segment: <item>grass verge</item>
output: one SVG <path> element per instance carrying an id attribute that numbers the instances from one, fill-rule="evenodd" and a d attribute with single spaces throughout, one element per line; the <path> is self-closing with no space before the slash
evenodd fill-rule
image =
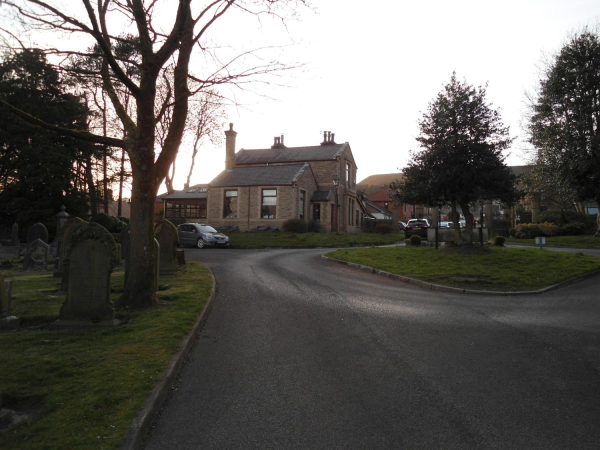
<path id="1" fill-rule="evenodd" d="M 538 290 L 580 275 L 600 269 L 600 258 L 580 254 L 562 253 L 530 249 L 514 249 L 498 247 L 450 247 L 439 250 L 429 247 L 394 247 L 392 248 L 371 248 L 334 251 L 326 255 L 330 257 L 367 266 L 397 274 L 437 284 L 461 288 L 511 292 L 520 291 Z"/>
<path id="2" fill-rule="evenodd" d="M 112 329 L 72 331 L 50 331 L 42 327 L 57 318 L 64 296 L 55 293 L 59 286 L 50 272 L 35 273 L 16 270 L 4 271 L 5 278 L 13 280 L 13 313 L 23 319 L 20 331 L 0 334 L 0 366 L 2 370 L 0 381 L 4 407 L 32 414 L 29 420 L 9 430 L 0 431 L 0 447 L 14 449 L 62 448 L 93 449 L 118 449 L 131 422 L 156 384 L 171 358 L 180 350 L 181 343 L 197 319 L 211 292 L 212 280 L 209 270 L 204 266 L 192 261 L 182 268 L 177 276 L 161 277 L 160 283 L 172 285 L 170 289 L 159 293 L 159 305 L 154 308 L 128 314 L 122 313 L 119 319 L 127 321 L 125 325 Z M 112 299 L 116 300 L 123 287 L 123 273 L 117 272 L 112 275 Z"/>
<path id="3" fill-rule="evenodd" d="M 272 248 L 304 248 L 327 247 L 325 248 L 377 245 L 391 244 L 404 241 L 404 234 L 393 234 L 387 235 L 364 233 L 351 234 L 339 233 L 302 233 L 272 232 L 243 232 L 229 234 L 231 248 L 249 249 Z"/>
<path id="4" fill-rule="evenodd" d="M 546 237 L 546 246 L 548 246 L 582 248 L 600 249 L 600 239 L 592 236 L 555 236 L 555 237 Z M 519 239 L 510 237 L 505 239 L 507 243 L 520 244 L 528 244 L 535 245 L 535 239 Z"/>

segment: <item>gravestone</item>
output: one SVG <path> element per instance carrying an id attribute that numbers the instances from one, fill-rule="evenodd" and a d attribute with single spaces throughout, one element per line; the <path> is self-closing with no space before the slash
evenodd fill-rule
<path id="1" fill-rule="evenodd" d="M 178 270 L 177 251 L 177 246 L 179 241 L 177 228 L 169 221 L 165 219 L 162 219 L 155 222 L 155 237 L 160 246 L 160 275 L 167 275 L 176 274 Z"/>
<path id="2" fill-rule="evenodd" d="M 94 223 L 88 223 L 74 228 L 70 241 L 65 243 L 65 252 L 64 269 L 67 274 L 67 297 L 61 308 L 59 320 L 52 324 L 52 329 L 115 326 L 119 324 L 118 320 L 114 319 L 114 311 L 110 296 L 110 279 L 113 268 L 118 263 L 116 242 L 110 233 L 101 225 Z"/>
<path id="3" fill-rule="evenodd" d="M 12 227 L 11 240 L 11 245 L 14 246 L 19 246 L 19 227 L 17 223 L 15 222 Z"/>
<path id="4" fill-rule="evenodd" d="M 73 231 L 80 227 L 88 223 L 77 216 L 68 220 L 64 225 L 59 239 L 60 241 L 59 247 L 61 252 L 58 255 L 58 263 L 55 270 L 54 277 L 61 278 L 61 291 L 66 291 L 67 287 L 67 273 L 64 269 L 64 262 L 66 253 L 66 249 L 70 247 L 72 237 L 74 236 Z"/>
<path id="5" fill-rule="evenodd" d="M 48 245 L 48 231 L 46 226 L 39 222 L 31 226 L 28 230 L 26 240 L 27 244 L 27 248 L 34 240 L 39 239 Z"/>
<path id="6" fill-rule="evenodd" d="M 23 267 L 26 270 L 47 270 L 48 259 L 49 255 L 49 245 L 43 242 L 41 239 L 37 238 L 30 244 L 28 246 L 25 252 Z"/>
<path id="7" fill-rule="evenodd" d="M 0 331 L 13 331 L 18 329 L 20 324 L 20 319 L 10 314 L 9 307 L 9 300 L 10 302 L 9 294 L 7 291 L 7 284 L 4 279 L 2 273 L 0 273 Z"/>
<path id="8" fill-rule="evenodd" d="M 130 265 L 129 257 L 130 253 L 130 231 L 128 225 L 123 225 L 120 235 L 121 250 L 121 254 L 124 261 L 124 285 L 126 285 L 129 273 Z"/>

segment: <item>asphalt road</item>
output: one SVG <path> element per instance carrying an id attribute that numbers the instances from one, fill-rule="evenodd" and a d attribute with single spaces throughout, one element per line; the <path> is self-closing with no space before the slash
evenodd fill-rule
<path id="1" fill-rule="evenodd" d="M 218 287 L 212 311 L 175 389 L 146 441 L 146 449 L 593 449 L 600 449 L 600 276 L 544 295 L 511 297 L 466 296 L 425 290 L 319 259 L 326 250 L 186 250 L 186 257 L 206 262 L 216 275 Z"/>

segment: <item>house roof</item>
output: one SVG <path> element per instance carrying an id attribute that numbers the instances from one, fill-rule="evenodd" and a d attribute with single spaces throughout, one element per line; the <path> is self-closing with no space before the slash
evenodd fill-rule
<path id="1" fill-rule="evenodd" d="M 325 202 L 330 201 L 333 195 L 333 191 L 330 189 L 331 190 L 323 191 L 315 191 L 311 199 L 309 200 L 312 202 Z"/>
<path id="2" fill-rule="evenodd" d="M 387 188 L 384 188 L 373 194 L 370 194 L 367 196 L 369 200 L 373 202 L 378 201 L 387 202 L 391 201 Z"/>
<path id="3" fill-rule="evenodd" d="M 299 178 L 310 165 L 306 163 L 304 164 L 292 164 L 264 166 L 239 167 L 222 171 L 209 185 L 211 187 L 257 186 L 266 186 L 289 185 L 298 180 Z"/>
<path id="4" fill-rule="evenodd" d="M 242 149 L 236 153 L 235 165 L 246 165 L 276 163 L 288 163 L 312 161 L 319 161 L 334 160 L 343 153 L 348 144 L 347 142 L 342 144 L 333 144 L 303 147 L 276 148 L 248 150 Z"/>
<path id="5" fill-rule="evenodd" d="M 159 199 L 163 200 L 189 199 L 207 198 L 207 192 L 208 184 L 198 184 L 182 190 L 175 192 L 171 194 L 161 195 Z"/>
<path id="6" fill-rule="evenodd" d="M 369 207 L 375 210 L 380 213 L 387 215 L 392 216 L 392 214 L 388 209 L 384 208 L 377 204 L 369 200 L 365 199 L 363 199 L 365 206 Z"/>

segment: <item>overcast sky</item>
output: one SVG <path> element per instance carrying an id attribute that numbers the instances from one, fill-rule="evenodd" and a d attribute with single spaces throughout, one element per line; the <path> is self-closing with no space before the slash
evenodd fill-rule
<path id="1" fill-rule="evenodd" d="M 261 27 L 254 21 L 233 25 L 237 17 L 222 23 L 222 29 L 234 43 L 244 36 L 246 48 L 265 43 L 288 45 L 281 55 L 287 62 L 304 62 L 306 67 L 279 81 L 289 87 L 258 89 L 273 99 L 236 93 L 236 100 L 248 106 L 228 109 L 227 122 L 233 122 L 238 133 L 236 150 L 270 147 L 273 137 L 284 133 L 286 146 L 316 145 L 322 141 L 320 131 L 334 131 L 336 142 L 349 142 L 358 166 L 358 181 L 374 174 L 395 172 L 407 164 L 410 150 L 416 150 L 417 121 L 429 103 L 449 80 L 453 71 L 472 85 L 488 84 L 488 100 L 501 110 L 504 123 L 510 126 L 512 136 L 523 136 L 520 124 L 525 108 L 525 92 L 535 88 L 541 57 L 559 50 L 570 32 L 588 24 L 594 28 L 600 17 L 600 0 L 506 0 L 501 2 L 461 0 L 432 0 L 421 2 L 323 0 L 315 3 L 315 11 L 304 10 L 299 21 L 289 24 L 287 34 L 270 26 L 263 21 Z M 208 182 L 224 168 L 224 147 L 203 149 L 191 184 Z M 514 142 L 509 162 L 512 166 L 523 163 L 522 139 Z M 188 149 L 184 146 L 178 164 L 181 171 L 174 187 L 182 189 Z"/>

